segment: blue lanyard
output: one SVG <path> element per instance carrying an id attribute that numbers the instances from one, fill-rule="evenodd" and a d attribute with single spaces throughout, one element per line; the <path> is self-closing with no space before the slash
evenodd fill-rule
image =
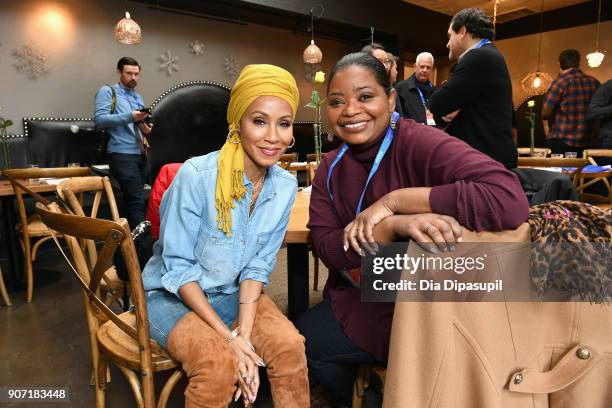
<path id="1" fill-rule="evenodd" d="M 118 87 L 122 92 L 125 96 L 129 104 L 132 111 L 141 109 L 144 105 L 143 103 L 140 103 L 137 96 L 133 96 L 135 104 L 136 104 L 136 109 L 132 104 L 132 102 L 130 96 L 126 90 L 119 84 L 118 83 Z"/>
<path id="2" fill-rule="evenodd" d="M 492 42 L 488 39 L 481 39 L 479 43 L 475 46 L 476 49 L 481 48 L 485 45 L 490 43 Z"/>
<path id="3" fill-rule="evenodd" d="M 423 105 L 423 106 L 427 108 L 426 106 L 426 102 L 424 96 L 422 92 L 418 86 L 416 86 L 416 88 L 420 96 L 421 101 Z M 431 83 L 429 83 L 430 88 L 432 87 Z"/>
<path id="4" fill-rule="evenodd" d="M 394 134 L 393 129 L 389 126 L 385 135 L 382 143 L 377 153 L 372 167 L 361 195 L 356 211 L 357 216 L 361 211 L 362 203 L 369 183 L 372 178 L 378 169 L 381 162 L 392 141 Z M 330 182 L 332 173 L 335 167 L 342 158 L 348 149 L 348 146 L 345 142 L 341 147 L 339 152 L 331 165 L 327 175 L 326 185 L 332 204 L 334 200 L 330 187 Z M 392 112 L 393 122 L 397 122 L 399 115 L 397 112 Z"/>

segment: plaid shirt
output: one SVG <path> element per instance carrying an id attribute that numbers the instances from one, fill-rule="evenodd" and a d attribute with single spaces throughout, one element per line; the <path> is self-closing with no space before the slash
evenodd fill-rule
<path id="1" fill-rule="evenodd" d="M 560 75 L 553 81 L 543 103 L 543 108 L 551 110 L 554 116 L 547 139 L 560 139 L 567 145 L 579 147 L 584 146 L 587 142 L 586 138 L 589 134 L 590 128 L 586 118 L 587 111 L 591 98 L 601 84 L 598 80 L 585 74 L 580 69 L 574 68 Z"/>

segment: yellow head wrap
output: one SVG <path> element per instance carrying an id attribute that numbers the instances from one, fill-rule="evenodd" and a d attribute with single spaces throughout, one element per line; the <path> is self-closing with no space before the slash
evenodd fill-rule
<path id="1" fill-rule="evenodd" d="M 229 236 L 231 227 L 231 210 L 234 206 L 234 199 L 241 200 L 246 191 L 243 180 L 244 168 L 244 152 L 238 131 L 238 127 L 241 117 L 254 100 L 260 96 L 276 96 L 288 102 L 295 117 L 299 101 L 299 94 L 295 79 L 289 72 L 277 66 L 264 64 L 247 65 L 241 72 L 230 94 L 230 100 L 227 112 L 227 120 L 229 124 L 229 131 L 226 142 L 221 149 L 218 159 L 218 169 L 215 194 L 218 228 L 222 230 Z"/>

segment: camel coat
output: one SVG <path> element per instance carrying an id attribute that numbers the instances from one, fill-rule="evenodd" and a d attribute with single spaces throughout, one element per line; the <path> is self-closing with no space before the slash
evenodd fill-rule
<path id="1" fill-rule="evenodd" d="M 384 390 L 384 408 L 612 408 L 612 309 L 610 305 L 600 305 L 580 302 L 407 302 L 397 301 L 392 330 L 387 377 Z M 499 233 L 464 233 L 464 239 L 469 242 L 509 242 L 524 243 L 513 250 L 492 255 L 495 274 L 507 278 L 529 270 L 528 258 L 522 252 L 529 249 L 530 231 L 528 224 L 524 224 L 516 230 Z M 526 273 L 522 284 L 529 285 L 529 277 Z"/>

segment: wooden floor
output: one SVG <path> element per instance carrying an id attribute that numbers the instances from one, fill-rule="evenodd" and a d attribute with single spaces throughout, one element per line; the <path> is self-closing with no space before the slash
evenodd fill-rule
<path id="1" fill-rule="evenodd" d="M 23 291 L 10 293 L 13 306 L 7 307 L 0 305 L 0 386 L 56 386 L 69 388 L 70 404 L 57 404 L 53 406 L 94 407 L 94 389 L 89 384 L 91 373 L 91 360 L 82 300 L 79 287 L 56 250 L 42 251 L 40 259 L 35 264 L 35 275 L 43 286 L 35 287 L 33 303 L 28 304 L 24 302 L 25 295 Z M 131 391 L 126 380 L 116 368 L 111 368 L 112 381 L 107 388 L 107 407 L 135 407 Z M 282 310 L 286 310 L 286 252 L 283 248 L 279 253 L 277 266 L 272 275 L 268 292 Z M 179 383 L 170 399 L 169 407 L 184 407 L 183 393 L 186 381 Z M 311 305 L 321 301 L 322 287 L 327 277 L 327 270 L 322 266 L 318 292 L 311 291 Z M 262 388 L 255 408 L 273 408 L 269 392 Z M 374 393 L 369 393 L 363 408 L 371 408 L 380 406 Z M 23 404 L 0 404 L 3 407 L 27 407 L 33 405 Z M 156 377 L 156 387 L 163 385 L 165 377 Z M 44 403 L 34 405 L 38 407 L 50 406 Z"/>

